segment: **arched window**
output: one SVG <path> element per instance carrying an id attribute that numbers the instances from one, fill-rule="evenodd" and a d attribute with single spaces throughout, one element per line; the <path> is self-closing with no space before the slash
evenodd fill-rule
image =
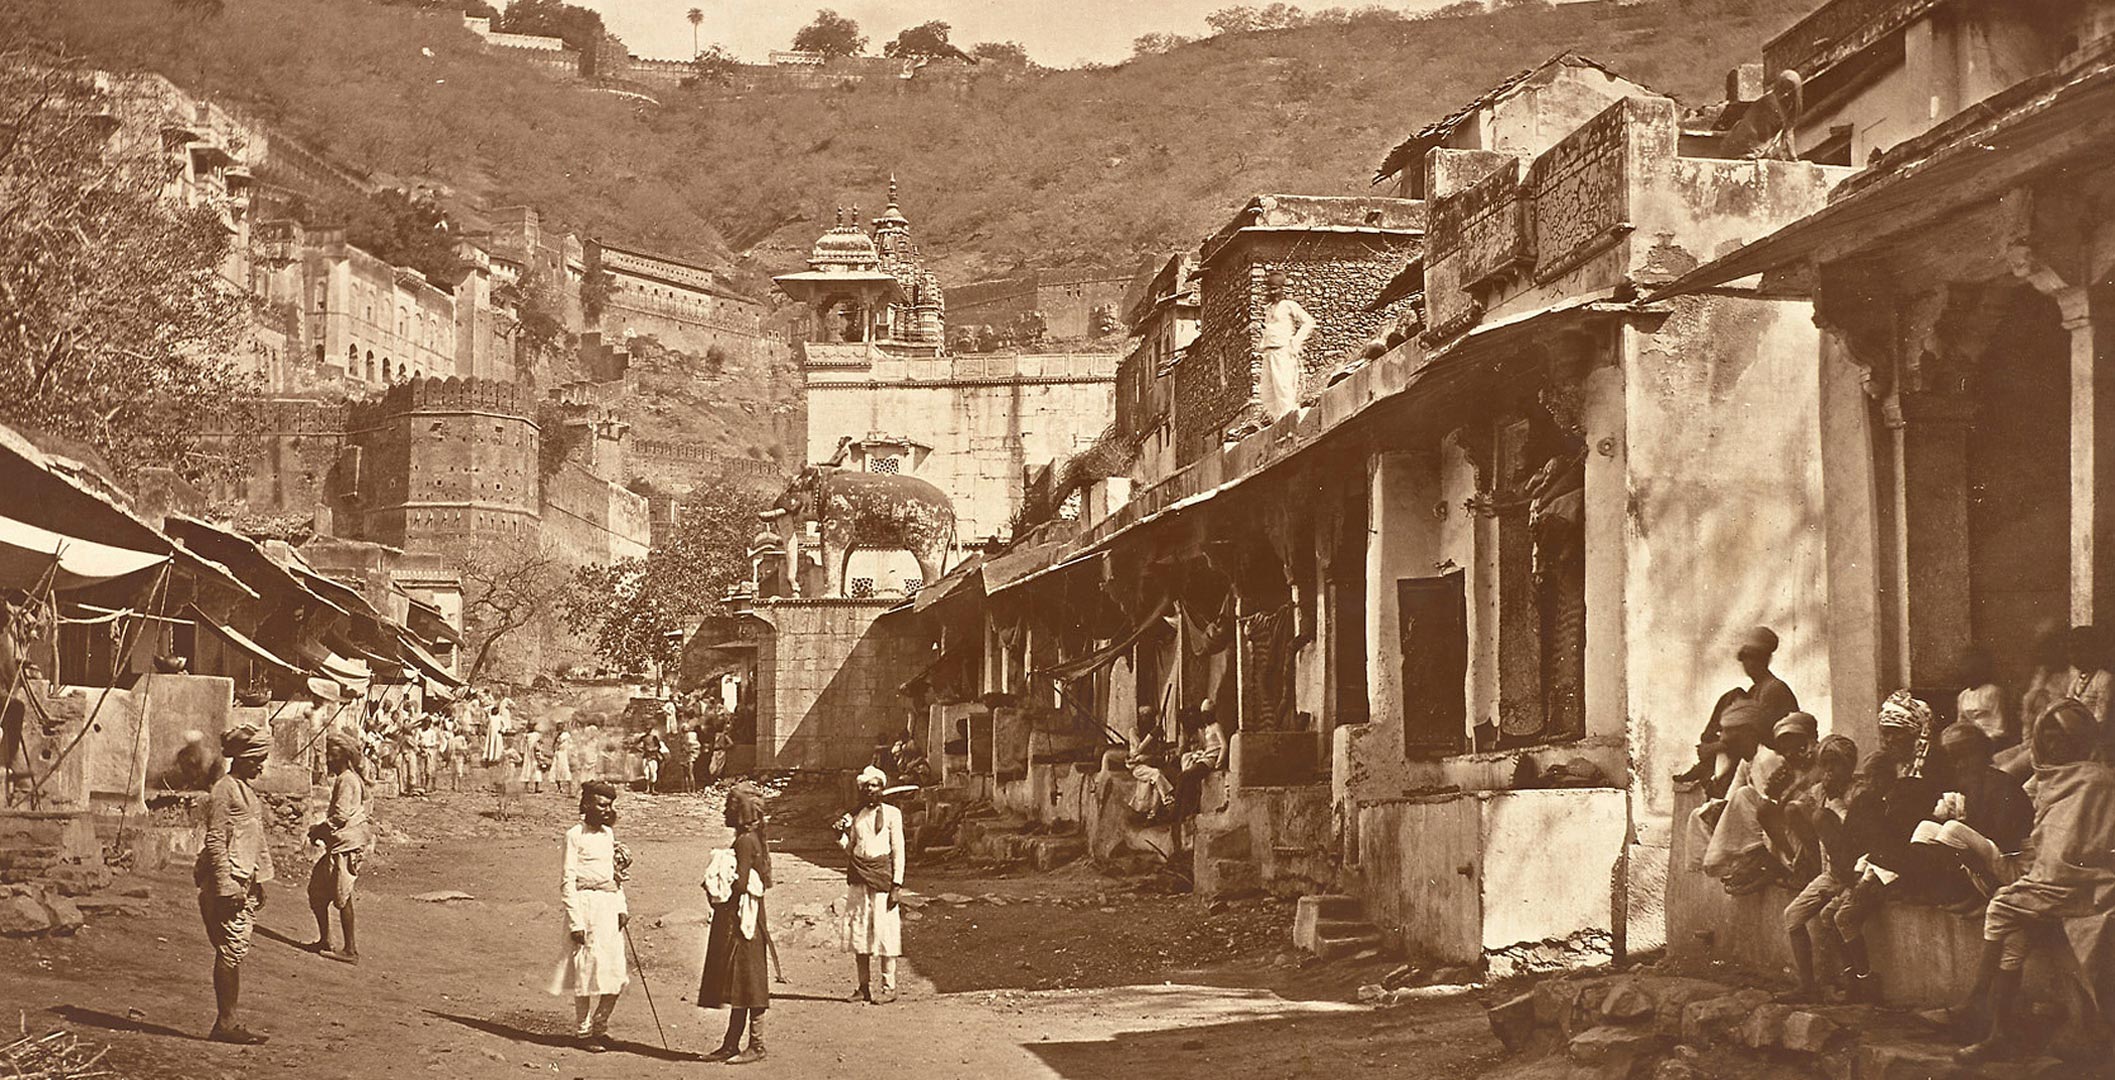
<path id="1" fill-rule="evenodd" d="M 391 360 L 385 356 L 381 362 L 381 371 L 382 379 L 385 383 L 392 381 L 393 377 Z"/>
<path id="2" fill-rule="evenodd" d="M 365 376 L 367 381 L 372 382 L 376 381 L 376 369 L 375 358 L 371 349 L 366 353 Z"/>

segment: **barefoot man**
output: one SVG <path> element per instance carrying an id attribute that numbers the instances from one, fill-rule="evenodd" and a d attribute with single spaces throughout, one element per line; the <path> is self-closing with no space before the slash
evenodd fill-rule
<path id="1" fill-rule="evenodd" d="M 307 892 L 319 933 L 314 948 L 319 954 L 354 963 L 358 962 L 353 901 L 357 877 L 364 851 L 370 840 L 369 816 L 366 788 L 358 768 L 362 748 L 358 736 L 347 730 L 333 730 L 326 738 L 326 761 L 333 780 L 325 818 L 311 827 L 308 836 L 324 848 L 311 873 Z M 341 952 L 333 953 L 330 946 L 329 913 L 334 906 L 338 909 L 344 944 Z"/>
<path id="2" fill-rule="evenodd" d="M 195 872 L 201 913 L 215 957 L 213 975 L 218 1016 L 209 1038 L 214 1041 L 248 1045 L 263 1044 L 267 1037 L 244 1028 L 238 1021 L 241 966 L 249 952 L 256 914 L 265 903 L 263 885 L 275 877 L 265 834 L 265 805 L 251 784 L 262 772 L 271 743 L 253 727 L 246 725 L 229 730 L 222 738 L 222 752 L 229 761 L 227 772 L 214 783 L 207 800 L 205 833 Z"/>
<path id="3" fill-rule="evenodd" d="M 838 843 L 850 855 L 846 909 L 846 945 L 855 955 L 858 984 L 852 998 L 879 1004 L 894 1000 L 896 989 L 896 959 L 901 953 L 901 909 L 898 901 L 905 868 L 905 845 L 901 811 L 881 800 L 887 777 L 871 765 L 858 774 L 857 783 L 863 806 L 837 820 Z M 871 990 L 871 961 L 880 960 L 882 987 L 878 998 Z"/>

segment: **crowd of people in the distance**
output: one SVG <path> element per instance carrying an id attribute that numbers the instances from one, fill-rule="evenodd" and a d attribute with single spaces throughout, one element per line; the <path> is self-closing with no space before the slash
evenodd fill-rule
<path id="1" fill-rule="evenodd" d="M 736 716 L 701 691 L 661 701 L 662 723 L 633 737 L 631 749 L 641 758 L 643 778 L 648 790 L 667 792 L 701 791 L 729 776 L 731 754 L 736 744 L 733 731 Z"/>
<path id="2" fill-rule="evenodd" d="M 1702 787 L 1706 798 L 1687 826 L 1696 831 L 1690 870 L 1707 874 L 1738 896 L 1781 885 L 1795 893 L 1782 915 L 1799 983 L 1786 1000 L 1876 1002 L 1882 997 L 1864 937 L 1871 919 L 1888 904 L 1929 904 L 1981 922 L 1984 951 L 1969 1000 L 1927 1017 L 1969 1041 L 1956 1055 L 1963 1061 L 2005 1060 L 2024 1052 L 2022 972 L 2033 948 L 2053 947 L 2073 974 L 2074 1014 L 2102 1042 L 2108 1030 L 2093 1002 L 2115 972 L 2104 957 L 2075 953 L 2066 929 L 2099 928 L 2115 910 L 2115 735 L 2109 724 L 2110 676 L 2107 639 L 2092 627 L 2050 634 L 2040 645 L 2037 668 L 2015 695 L 1996 682 L 1989 654 L 1975 651 L 1960 666 L 1967 676 L 1946 719 L 1906 688 L 1895 692 L 1879 707 L 1878 745 L 1865 752 L 1843 734 L 1819 737 L 1819 722 L 1769 667 L 1779 639 L 1765 627 L 1746 634 L 1736 653 L 1751 683 L 1719 698 L 1699 743 L 1697 764 L 1674 781 Z"/>

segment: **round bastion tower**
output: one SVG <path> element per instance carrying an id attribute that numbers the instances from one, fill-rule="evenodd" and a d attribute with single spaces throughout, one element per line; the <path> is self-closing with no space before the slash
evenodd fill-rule
<path id="1" fill-rule="evenodd" d="M 508 382 L 452 378 L 416 378 L 352 406 L 347 442 L 352 448 L 345 503 L 362 539 L 401 547 L 408 551 L 461 554 L 478 542 L 535 541 L 540 505 L 540 434 L 532 405 L 521 388 Z"/>

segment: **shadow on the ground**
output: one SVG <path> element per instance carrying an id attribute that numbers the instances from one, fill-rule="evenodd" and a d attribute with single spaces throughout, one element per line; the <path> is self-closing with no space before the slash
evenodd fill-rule
<path id="1" fill-rule="evenodd" d="M 46 1010 L 68 1023 L 118 1032 L 127 1032 L 194 1041 L 207 1041 L 203 1034 L 185 1031 L 161 1025 L 63 1003 Z"/>
<path id="2" fill-rule="evenodd" d="M 532 1030 L 482 1018 L 425 1010 L 428 1015 L 513 1041 L 552 1048 L 579 1049 L 578 1039 L 574 1035 Z M 694 1053 L 664 1049 L 640 1043 L 612 1040 L 608 1046 L 609 1052 L 624 1053 L 657 1060 L 675 1062 L 698 1062 L 703 1056 Z"/>
<path id="3" fill-rule="evenodd" d="M 289 946 L 299 951 L 316 954 L 315 942 L 298 940 L 287 934 L 260 924 L 254 924 L 254 931 L 259 936 L 278 943 Z"/>
<path id="4" fill-rule="evenodd" d="M 1256 1076 L 1344 1075 L 1473 1076 L 1502 1056 L 1502 1049 L 1488 1035 L 1479 1010 L 1465 1020 L 1459 1008 L 1446 1008 L 1437 1015 L 1412 1016 L 1397 1010 L 1267 1016 L 1212 1024 L 1180 1024 L 1155 1031 L 1119 1033 L 1104 1040 L 1030 1043 L 1024 1047 L 1060 1077 L 1089 1080 L 1135 1073 L 1143 1067 L 1164 1078 L 1216 1076 L 1231 1068 Z"/>

